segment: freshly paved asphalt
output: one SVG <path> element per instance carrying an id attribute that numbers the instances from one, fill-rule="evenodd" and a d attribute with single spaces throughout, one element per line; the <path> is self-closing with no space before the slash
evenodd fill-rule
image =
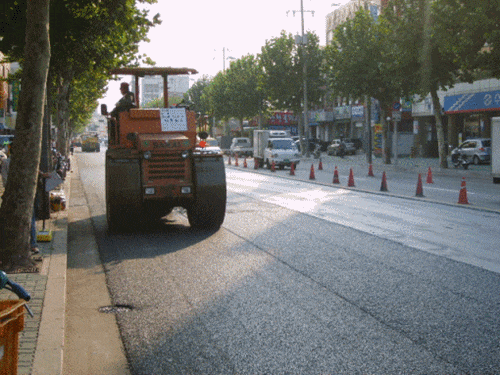
<path id="1" fill-rule="evenodd" d="M 43 229 L 52 231 L 53 239 L 49 242 L 40 242 L 41 268 L 40 273 L 31 273 L 9 274 L 8 278 L 20 284 L 31 294 L 32 298 L 29 304 L 34 314 L 33 319 L 26 314 L 24 330 L 20 334 L 20 341 L 18 367 L 18 374 L 63 374 L 63 359 L 66 301 L 67 240 L 68 230 L 68 211 L 71 210 L 70 198 L 71 178 L 66 178 L 63 189 L 67 200 L 66 210 L 52 213 L 51 218 L 43 223 L 39 221 L 37 225 L 39 231 Z M 426 175 L 430 166 L 435 175 L 450 175 L 465 176 L 469 178 L 490 178 L 490 166 L 471 167 L 469 171 L 449 169 L 440 169 L 438 160 L 430 158 L 399 159 L 397 165 L 384 165 L 380 158 L 373 158 L 372 165 L 374 171 L 390 170 L 409 171 Z M 322 157 L 322 164 L 326 170 L 333 171 L 334 165 L 338 165 L 340 169 L 349 167 L 366 174 L 368 166 L 364 155 L 357 155 L 343 159 L 328 157 Z M 309 179 L 308 172 L 311 164 L 317 165 L 318 159 L 303 159 L 297 170 L 297 179 Z M 0 290 L 0 299 L 15 299 L 16 295 L 6 290 Z M 0 192 L 4 191 L 0 181 Z M 251 162 L 247 168 L 254 168 Z M 239 159 L 239 163 L 243 163 L 243 159 Z M 231 165 L 234 167 L 234 158 Z"/>

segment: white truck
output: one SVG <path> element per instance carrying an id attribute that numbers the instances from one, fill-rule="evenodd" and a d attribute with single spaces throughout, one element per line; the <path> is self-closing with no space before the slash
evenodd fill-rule
<path id="1" fill-rule="evenodd" d="M 500 183 L 500 117 L 493 117 L 491 125 L 491 167 L 492 171 L 493 183 L 498 184 Z"/>
<path id="2" fill-rule="evenodd" d="M 253 154 L 255 161 L 259 167 L 264 167 L 264 164 L 269 170 L 274 161 L 275 167 L 282 169 L 286 166 L 290 167 L 292 163 L 296 166 L 300 161 L 300 153 L 292 138 L 291 139 L 287 131 L 271 130 L 254 130 L 254 147 Z"/>

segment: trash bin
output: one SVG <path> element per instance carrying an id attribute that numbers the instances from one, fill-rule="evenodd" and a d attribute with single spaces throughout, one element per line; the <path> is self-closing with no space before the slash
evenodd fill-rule
<path id="1" fill-rule="evenodd" d="M 24 326 L 24 310 L 25 300 L 2 300 L 0 303 L 0 374 L 17 374 L 18 364 L 19 338 L 19 332 L 23 330 Z"/>

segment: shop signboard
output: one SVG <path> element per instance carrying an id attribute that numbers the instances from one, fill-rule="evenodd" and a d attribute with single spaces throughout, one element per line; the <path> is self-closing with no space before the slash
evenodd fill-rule
<path id="1" fill-rule="evenodd" d="M 271 116 L 269 120 L 269 125 L 287 125 L 296 124 L 296 119 L 292 112 L 274 112 Z"/>
<path id="2" fill-rule="evenodd" d="M 445 96 L 444 103 L 444 112 L 448 114 L 482 111 L 496 111 L 500 110 L 500 90 L 493 91 L 463 94 L 459 95 Z"/>
<path id="3" fill-rule="evenodd" d="M 350 119 L 351 114 L 350 111 L 350 106 L 340 106 L 342 107 L 337 107 L 333 108 L 335 120 Z"/>
<path id="4" fill-rule="evenodd" d="M 364 118 L 364 106 L 360 105 L 358 106 L 352 106 L 351 109 L 351 117 L 356 120 L 358 120 Z"/>

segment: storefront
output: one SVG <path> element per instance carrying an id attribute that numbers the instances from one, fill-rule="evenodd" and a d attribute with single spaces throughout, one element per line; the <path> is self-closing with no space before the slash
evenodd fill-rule
<path id="1" fill-rule="evenodd" d="M 298 125 L 296 116 L 291 112 L 282 111 L 284 112 L 274 112 L 270 117 L 267 122 L 268 127 L 267 128 L 271 130 L 288 130 L 291 136 L 298 135 Z"/>
<path id="2" fill-rule="evenodd" d="M 491 134 L 491 118 L 500 115 L 500 83 L 496 80 L 490 84 L 497 84 L 498 89 L 478 92 L 469 92 L 453 95 L 445 95 L 443 108 L 445 113 L 449 119 L 449 129 L 448 139 L 450 144 L 454 147 L 469 138 L 490 138 Z M 494 87 L 489 84 L 489 88 Z M 470 88 L 474 88 L 472 84 Z"/>

